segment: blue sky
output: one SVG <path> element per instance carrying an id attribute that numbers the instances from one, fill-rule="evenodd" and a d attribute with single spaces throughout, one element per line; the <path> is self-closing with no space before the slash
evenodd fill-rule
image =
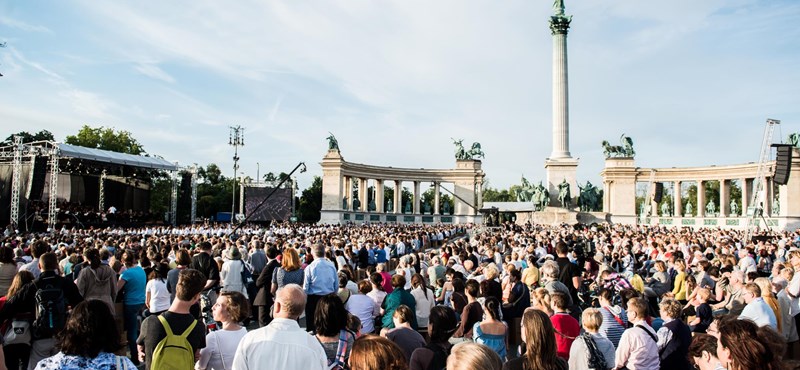
<path id="1" fill-rule="evenodd" d="M 544 160 L 551 150 L 551 38 L 547 22 L 553 2 L 549 0 L 467 1 L 147 1 L 80 1 L 0 1 L 0 40 L 9 43 L 0 55 L 0 120 L 4 137 L 13 132 L 49 129 L 61 140 L 85 124 L 130 130 L 149 152 L 183 164 L 215 162 L 231 176 L 233 149 L 227 145 L 228 125 L 246 126 L 245 147 L 240 150 L 242 170 L 254 177 L 258 161 L 262 171 L 288 172 L 300 160 L 309 164 L 309 171 L 299 177 L 302 189 L 321 171 L 318 163 L 326 152 L 328 131 L 335 133 L 346 161 L 398 167 L 453 168 L 452 137 L 481 143 L 487 155 L 483 166 L 492 187 L 505 187 L 518 183 L 522 173 L 532 182 L 544 179 Z M 776 142 L 800 127 L 800 1 L 698 0 L 566 0 L 567 14 L 574 15 L 569 40 L 571 154 L 580 158 L 578 180 L 599 183 L 603 162 L 600 140 L 616 143 L 622 132 L 634 138 L 638 167 L 658 167 L 720 165 L 756 161 L 766 118 L 782 119 Z"/>

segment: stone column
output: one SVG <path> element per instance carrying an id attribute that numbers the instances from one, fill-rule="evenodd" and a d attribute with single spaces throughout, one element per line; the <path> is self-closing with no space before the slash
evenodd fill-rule
<path id="1" fill-rule="evenodd" d="M 420 181 L 414 181 L 413 206 L 412 205 L 413 213 L 414 214 L 419 214 L 421 213 L 420 206 Z"/>
<path id="2" fill-rule="evenodd" d="M 720 180 L 720 217 L 730 217 L 730 194 L 731 180 Z"/>
<path id="3" fill-rule="evenodd" d="M 345 180 L 345 188 L 344 197 L 346 197 L 347 202 L 345 211 L 352 211 L 353 209 L 352 204 L 353 206 L 353 180 L 352 176 L 347 176 Z"/>
<path id="4" fill-rule="evenodd" d="M 767 217 L 772 215 L 772 193 L 771 178 L 765 176 L 762 180 L 763 199 L 764 205 L 763 203 L 764 216 Z"/>
<path id="5" fill-rule="evenodd" d="M 395 184 L 394 197 L 394 212 L 395 214 L 399 214 L 403 213 L 402 210 L 401 206 L 402 194 L 402 180 L 394 180 Z"/>
<path id="6" fill-rule="evenodd" d="M 434 182 L 434 210 L 433 214 L 435 215 L 439 215 L 440 213 L 440 186 L 441 186 L 439 182 Z"/>
<path id="7" fill-rule="evenodd" d="M 381 213 L 385 213 L 384 206 L 384 180 L 380 179 L 376 179 L 376 193 L 375 198 L 376 208 L 376 212 Z"/>
<path id="8" fill-rule="evenodd" d="M 549 159 L 557 159 L 572 158 L 569 149 L 569 120 L 568 97 L 568 68 L 567 45 L 567 35 L 571 18 L 564 15 L 563 10 L 551 17 L 550 22 L 553 44 L 553 51 L 552 55 L 553 59 L 552 106 L 552 119 L 553 149 Z"/>
<path id="9" fill-rule="evenodd" d="M 675 181 L 673 187 L 673 217 L 683 217 L 682 196 L 681 181 Z"/>
<path id="10" fill-rule="evenodd" d="M 705 181 L 697 181 L 697 206 L 696 213 L 697 217 L 705 217 L 705 209 L 706 205 L 705 192 Z"/>
<path id="11" fill-rule="evenodd" d="M 359 178 L 359 186 L 358 193 L 359 197 L 360 205 L 359 211 L 366 212 L 368 208 L 368 198 L 367 187 L 368 179 L 364 178 Z"/>

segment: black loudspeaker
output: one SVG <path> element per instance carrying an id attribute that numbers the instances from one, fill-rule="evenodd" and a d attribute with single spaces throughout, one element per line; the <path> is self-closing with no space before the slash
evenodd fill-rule
<path id="1" fill-rule="evenodd" d="M 41 200 L 42 198 L 45 184 L 45 180 L 47 173 L 47 158 L 37 156 L 33 159 L 32 180 L 29 184 L 27 198 L 30 200 Z"/>
<path id="2" fill-rule="evenodd" d="M 780 185 L 786 185 L 790 175 L 792 156 L 792 145 L 774 145 L 777 147 L 776 164 L 775 171 L 773 178 L 774 183 Z"/>
<path id="3" fill-rule="evenodd" d="M 661 203 L 663 196 L 663 192 L 664 188 L 663 183 L 659 182 L 655 182 L 655 191 L 653 200 L 657 203 Z"/>

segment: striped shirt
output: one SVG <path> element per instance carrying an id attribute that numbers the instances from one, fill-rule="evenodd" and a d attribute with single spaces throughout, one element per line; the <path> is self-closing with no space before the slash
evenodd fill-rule
<path id="1" fill-rule="evenodd" d="M 607 338 L 611 341 L 615 348 L 618 347 L 619 341 L 628 324 L 627 320 L 627 316 L 624 311 L 618 307 L 614 307 L 613 309 L 609 309 L 609 307 L 604 307 L 600 309 L 603 319 L 598 332 L 603 336 Z M 612 311 L 618 311 L 620 312 L 616 320 Z M 624 325 L 620 324 L 617 319 L 621 320 Z"/>

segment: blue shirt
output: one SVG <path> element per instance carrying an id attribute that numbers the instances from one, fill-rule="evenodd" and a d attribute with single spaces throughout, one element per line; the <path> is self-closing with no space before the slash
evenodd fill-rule
<path id="1" fill-rule="evenodd" d="M 146 274 L 141 266 L 134 266 L 123 271 L 119 278 L 126 281 L 123 289 L 125 290 L 124 305 L 136 305 L 145 303 L 146 295 L 145 291 L 146 283 Z"/>
<path id="2" fill-rule="evenodd" d="M 385 250 L 381 249 L 376 249 L 375 252 L 376 262 L 379 263 L 384 263 L 388 262 Z"/>
<path id="3" fill-rule="evenodd" d="M 305 268 L 304 272 L 305 276 L 304 283 L 304 289 L 307 295 L 325 295 L 335 293 L 338 289 L 338 278 L 337 271 L 333 263 L 326 259 L 315 259 L 312 263 Z"/>

